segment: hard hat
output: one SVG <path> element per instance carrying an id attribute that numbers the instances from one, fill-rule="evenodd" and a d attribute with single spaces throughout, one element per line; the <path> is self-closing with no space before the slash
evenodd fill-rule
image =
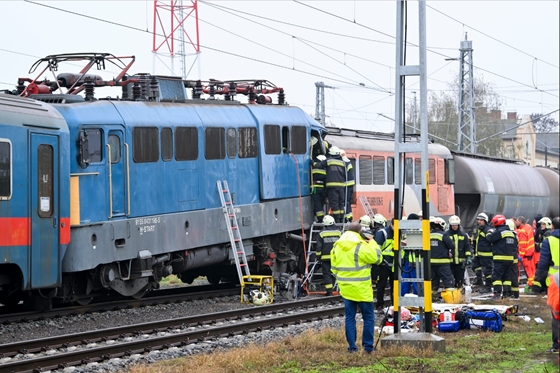
<path id="1" fill-rule="evenodd" d="M 547 217 L 542 217 L 544 218 L 540 219 L 538 223 L 541 224 L 545 224 L 545 228 L 548 229 L 552 229 L 552 221 L 551 219 Z"/>
<path id="2" fill-rule="evenodd" d="M 326 160 L 326 156 L 324 155 L 319 155 L 316 157 L 318 161 L 322 161 Z"/>
<path id="3" fill-rule="evenodd" d="M 342 157 L 346 156 L 346 154 L 345 150 L 341 149 L 339 149 L 340 153 L 340 154 Z"/>
<path id="4" fill-rule="evenodd" d="M 423 211 L 421 210 L 416 214 L 420 217 L 424 216 L 423 215 Z"/>
<path id="5" fill-rule="evenodd" d="M 436 222 L 435 221 L 435 217 L 434 216 L 430 216 L 429 218 L 429 222 L 432 223 Z"/>
<path id="6" fill-rule="evenodd" d="M 440 217 L 436 217 L 435 220 L 436 224 L 439 224 L 443 230 L 444 228 L 445 230 L 446 224 L 446 223 L 444 219 Z"/>
<path id="7" fill-rule="evenodd" d="M 495 228 L 496 227 L 506 224 L 506 219 L 504 215 L 502 215 L 498 214 L 493 217 L 491 221 Z"/>
<path id="8" fill-rule="evenodd" d="M 515 229 L 515 224 L 512 219 L 507 219 L 506 222 L 506 224 L 511 231 L 514 231 Z"/>
<path id="9" fill-rule="evenodd" d="M 454 215 L 449 218 L 449 225 L 460 225 L 460 218 L 458 216 Z"/>
<path id="10" fill-rule="evenodd" d="M 386 218 L 381 214 L 377 213 L 379 214 L 375 214 L 373 218 L 374 223 L 376 223 L 383 226 L 386 226 L 387 222 Z"/>
<path id="11" fill-rule="evenodd" d="M 340 149 L 334 145 L 329 148 L 329 154 L 332 155 L 340 155 Z"/>
<path id="12" fill-rule="evenodd" d="M 318 142 L 318 140 L 315 136 L 311 136 L 311 144 L 314 145 Z"/>
<path id="13" fill-rule="evenodd" d="M 361 225 L 365 227 L 369 227 L 371 223 L 371 218 L 367 215 L 365 215 L 361 217 L 359 221 L 360 225 Z"/>
<path id="14" fill-rule="evenodd" d="M 430 217 L 430 224 L 432 228 L 439 228 L 443 230 L 445 227 L 445 222 L 442 218 L 438 217 L 432 217 L 434 216 Z"/>
<path id="15" fill-rule="evenodd" d="M 488 217 L 486 213 L 481 213 L 475 218 L 478 220 L 484 220 L 487 224 L 488 222 Z"/>
<path id="16" fill-rule="evenodd" d="M 325 226 L 329 226 L 334 224 L 335 223 L 335 219 L 333 217 L 329 215 L 325 215 L 323 218 L 323 223 Z"/>

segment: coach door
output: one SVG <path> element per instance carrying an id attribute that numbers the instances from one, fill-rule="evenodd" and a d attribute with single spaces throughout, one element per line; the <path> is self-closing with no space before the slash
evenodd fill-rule
<path id="1" fill-rule="evenodd" d="M 31 284 L 33 288 L 49 287 L 57 285 L 60 259 L 59 254 L 59 226 L 60 222 L 59 209 L 59 159 L 58 136 L 32 133 L 30 158 L 31 212 L 32 233 L 31 242 Z"/>
<path id="2" fill-rule="evenodd" d="M 107 159 L 110 207 L 111 212 L 110 217 L 117 217 L 129 214 L 128 209 L 126 185 L 127 185 L 128 149 L 124 141 L 123 131 L 119 130 L 110 130 L 108 134 L 107 142 L 106 146 L 108 155 Z"/>

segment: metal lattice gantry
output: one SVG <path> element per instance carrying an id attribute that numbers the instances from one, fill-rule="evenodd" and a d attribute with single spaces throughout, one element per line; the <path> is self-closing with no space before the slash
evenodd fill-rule
<path id="1" fill-rule="evenodd" d="M 316 99 L 315 118 L 320 124 L 326 125 L 325 120 L 326 122 L 325 105 L 325 100 L 324 89 L 326 88 L 335 89 L 335 87 L 328 86 L 321 82 L 316 82 Z"/>
<path id="2" fill-rule="evenodd" d="M 154 75 L 155 72 L 156 57 L 163 56 L 171 58 L 171 66 L 168 66 L 160 57 L 159 60 L 164 63 L 169 71 L 174 75 L 174 58 L 179 55 L 181 63 L 181 76 L 186 79 L 195 63 L 198 59 L 200 52 L 200 48 L 198 18 L 198 0 L 170 0 L 166 1 L 154 0 L 154 10 L 153 41 L 152 52 L 154 57 L 153 64 Z M 195 55 L 188 72 L 186 66 L 186 57 Z M 195 52 L 188 54 L 185 49 L 185 44 L 190 44 Z M 179 51 L 176 51 L 176 41 L 178 44 Z"/>
<path id="3" fill-rule="evenodd" d="M 476 127 L 475 114 L 474 91 L 473 66 L 473 56 L 472 41 L 468 41 L 465 32 L 465 40 L 461 41 L 460 50 L 459 97 L 458 113 L 459 115 L 458 138 L 458 151 L 469 151 L 474 155 L 476 152 Z"/>

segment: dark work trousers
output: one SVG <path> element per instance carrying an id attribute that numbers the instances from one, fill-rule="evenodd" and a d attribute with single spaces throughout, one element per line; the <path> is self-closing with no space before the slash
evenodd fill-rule
<path id="1" fill-rule="evenodd" d="M 324 188 L 315 188 L 314 192 L 311 196 L 313 204 L 314 212 L 317 219 L 317 222 L 321 223 L 325 214 L 323 208 L 325 197 L 325 193 Z"/>
<path id="2" fill-rule="evenodd" d="M 455 281 L 455 286 L 456 288 L 460 288 L 463 286 L 465 274 L 465 268 L 464 268 L 462 263 L 458 264 L 452 263 L 450 265 L 451 271 Z"/>
<path id="3" fill-rule="evenodd" d="M 510 280 L 511 272 L 511 266 L 513 266 L 513 261 L 494 261 L 492 276 L 492 282 L 493 290 L 495 294 L 499 294 L 503 292 L 503 297 L 511 295 L 511 278 Z"/>
<path id="4" fill-rule="evenodd" d="M 345 187 L 327 187 L 327 195 L 329 202 L 329 206 L 332 211 L 332 214 L 336 222 L 341 223 L 343 219 L 345 206 Z"/>
<path id="5" fill-rule="evenodd" d="M 493 260 L 491 256 L 488 257 L 484 256 L 475 256 L 472 263 L 472 267 L 477 275 L 477 277 L 481 274 L 485 285 L 489 288 L 492 284 L 491 277 L 492 277 L 493 265 Z M 483 271 L 480 273 L 476 273 L 478 271 Z"/>
<path id="6" fill-rule="evenodd" d="M 445 290 L 446 289 L 454 288 L 455 282 L 451 269 L 449 264 L 431 264 L 432 280 L 432 291 L 435 292 L 439 289 L 440 278 L 443 282 Z"/>
<path id="7" fill-rule="evenodd" d="M 352 186 L 348 186 L 347 188 L 346 186 L 346 201 L 344 219 L 347 222 L 351 222 L 353 219 L 352 206 L 353 188 Z"/>
<path id="8" fill-rule="evenodd" d="M 390 282 L 391 296 L 391 304 L 393 301 L 394 275 L 393 270 L 392 272 L 392 267 L 383 264 L 379 266 L 379 277 L 377 283 L 375 295 L 376 297 L 376 308 L 384 306 L 384 299 L 385 289 L 388 281 Z"/>
<path id="9" fill-rule="evenodd" d="M 556 319 L 552 316 L 552 334 L 553 346 L 551 346 L 555 349 L 559 349 L 560 347 L 560 342 L 559 344 L 560 338 L 560 320 Z"/>
<path id="10" fill-rule="evenodd" d="M 519 272 L 518 265 L 517 263 L 513 263 L 513 264 L 510 268 L 511 291 L 513 298 L 519 298 Z"/>
<path id="11" fill-rule="evenodd" d="M 332 290 L 334 283 L 334 278 L 331 272 L 331 264 L 330 260 L 324 260 L 326 261 L 321 261 L 321 264 L 323 276 L 323 283 L 325 287 L 326 290 Z"/>

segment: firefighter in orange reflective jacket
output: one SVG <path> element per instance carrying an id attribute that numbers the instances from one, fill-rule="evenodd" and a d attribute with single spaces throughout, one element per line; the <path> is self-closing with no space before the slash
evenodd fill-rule
<path id="1" fill-rule="evenodd" d="M 555 274 L 549 276 L 550 283 L 547 294 L 547 303 L 551 308 L 552 316 L 552 334 L 553 344 L 552 348 L 548 350 L 549 352 L 558 353 L 560 345 L 560 289 L 559 291 L 560 283 L 560 272 L 556 272 Z M 560 355 L 557 362 L 560 364 Z"/>
<path id="2" fill-rule="evenodd" d="M 536 268 L 533 256 L 535 252 L 534 235 L 532 227 L 526 223 L 525 217 L 521 216 L 513 219 L 517 227 L 517 231 L 519 243 L 519 255 L 522 260 L 520 263 L 524 267 L 527 277 L 527 283 L 529 287 L 533 285 Z"/>

